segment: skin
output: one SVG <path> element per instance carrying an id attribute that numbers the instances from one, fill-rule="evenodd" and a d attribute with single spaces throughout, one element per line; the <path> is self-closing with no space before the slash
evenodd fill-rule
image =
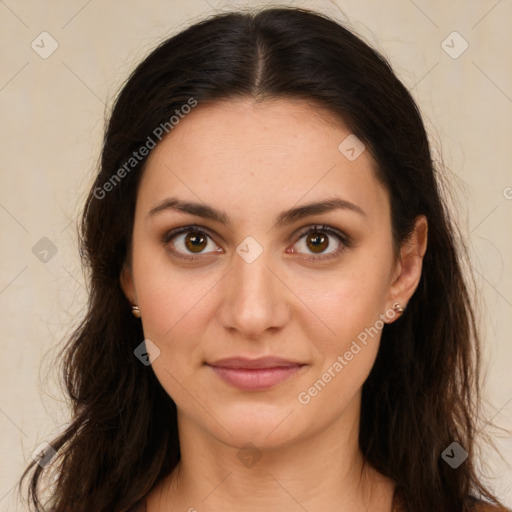
<path id="1" fill-rule="evenodd" d="M 176 403 L 182 460 L 176 470 L 152 490 L 147 499 L 148 512 L 241 510 L 246 511 L 390 511 L 395 484 L 363 462 L 358 446 L 361 388 L 375 361 L 380 339 L 380 329 L 343 368 L 305 405 L 298 400 L 351 346 L 361 332 L 370 327 L 398 301 L 405 307 L 418 285 L 427 241 L 427 221 L 419 216 L 412 236 L 396 252 L 392 244 L 389 196 L 374 174 L 375 163 L 367 150 L 351 162 L 337 147 L 351 132 L 329 113 L 301 100 L 265 100 L 240 99 L 195 107 L 150 154 L 138 192 L 130 260 L 124 267 L 120 281 L 128 299 L 139 306 L 145 336 L 161 350 L 151 366 L 163 387 Z M 232 356 L 277 356 L 305 364 L 301 370 L 284 382 L 265 391 L 242 391 L 223 382 L 205 363 Z M 348 209 L 338 209 L 305 217 L 285 226 L 273 227 L 279 212 L 336 196 L 362 208 L 364 215 Z M 168 197 L 203 203 L 226 212 L 230 225 L 168 208 L 150 216 L 149 212 Z M 161 240 L 172 228 L 199 224 L 209 235 L 197 253 L 185 245 L 186 233 L 179 234 L 166 243 Z M 344 232 L 352 242 L 346 247 L 332 234 L 322 232 L 330 242 L 315 251 L 314 234 L 301 236 L 304 229 L 316 225 L 326 225 Z M 252 263 L 245 261 L 235 250 L 250 235 L 264 250 Z M 193 263 L 171 253 L 171 246 L 179 253 L 197 256 Z M 320 258 L 336 252 L 341 243 L 342 251 L 332 259 Z M 387 324 L 400 317 L 387 315 Z M 254 456 L 246 464 L 241 455 Z"/>

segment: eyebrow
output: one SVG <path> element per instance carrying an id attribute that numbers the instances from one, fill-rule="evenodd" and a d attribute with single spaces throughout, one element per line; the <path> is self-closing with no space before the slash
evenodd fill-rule
<path id="1" fill-rule="evenodd" d="M 331 198 L 322 201 L 310 203 L 281 212 L 278 216 L 274 227 L 282 227 L 293 223 L 305 217 L 328 212 L 340 209 L 349 210 L 365 217 L 368 215 L 358 206 L 348 201 L 338 198 Z M 151 217 L 163 211 L 172 210 L 188 213 L 193 215 L 212 220 L 227 226 L 231 225 L 229 218 L 225 212 L 204 204 L 180 200 L 176 198 L 171 197 L 163 200 L 148 212 L 148 217 Z"/>

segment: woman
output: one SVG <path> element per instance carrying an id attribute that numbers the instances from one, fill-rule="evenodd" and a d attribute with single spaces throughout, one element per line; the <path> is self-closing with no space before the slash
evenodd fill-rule
<path id="1" fill-rule="evenodd" d="M 299 9 L 268 9 L 255 14 L 229 13 L 200 22 L 159 45 L 134 71 L 116 101 L 105 136 L 101 168 L 87 200 L 82 223 L 82 255 L 90 271 L 89 312 L 66 348 L 64 366 L 74 417 L 68 429 L 50 445 L 59 453 L 46 465 L 33 463 L 30 502 L 40 507 L 39 482 L 44 465 L 55 478 L 48 510 L 58 512 L 272 510 L 392 511 L 437 512 L 500 510 L 498 501 L 476 474 L 473 452 L 479 388 L 478 334 L 453 227 L 440 194 L 423 123 L 413 99 L 382 57 L 348 30 L 319 14 Z"/>

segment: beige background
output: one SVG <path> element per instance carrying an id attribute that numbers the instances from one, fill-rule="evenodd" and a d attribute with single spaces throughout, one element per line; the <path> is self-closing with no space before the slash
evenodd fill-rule
<path id="1" fill-rule="evenodd" d="M 209 13 L 250 4 L 239 1 L 203 0 L 102 1 L 98 0 L 46 1 L 0 0 L 0 40 L 2 52 L 0 80 L 1 142 L 0 231 L 2 266 L 0 272 L 1 357 L 0 432 L 0 511 L 25 511 L 11 491 L 35 446 L 53 437 L 66 419 L 66 402 L 58 387 L 52 358 L 83 312 L 85 293 L 76 240 L 75 221 L 97 163 L 105 116 L 116 92 L 136 63 L 163 38 Z M 486 418 L 512 429 L 512 346 L 510 335 L 512 312 L 512 244 L 510 234 L 512 215 L 512 68 L 510 64 L 512 5 L 511 0 L 414 0 L 373 1 L 367 0 L 282 2 L 315 8 L 347 24 L 390 59 L 399 76 L 411 90 L 424 115 L 434 143 L 450 171 L 461 230 L 467 236 L 482 297 L 482 316 L 485 326 Z M 512 439 L 499 431 L 491 431 L 502 459 L 486 448 L 481 459 L 491 476 L 490 485 L 512 507 Z M 455 30 L 470 46 L 457 58 L 450 57 L 440 45 Z M 45 264 L 31 250 L 42 237 L 48 237 L 58 250 Z M 45 50 L 51 48 L 48 36 L 38 36 L 46 30 L 57 43 L 59 48 L 45 60 L 30 46 L 45 37 Z M 463 40 L 451 35 L 447 41 L 452 53 L 463 48 Z"/>

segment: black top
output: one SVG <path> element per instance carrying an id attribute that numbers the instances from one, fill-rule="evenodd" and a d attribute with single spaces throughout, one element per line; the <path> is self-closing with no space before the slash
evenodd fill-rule
<path id="1" fill-rule="evenodd" d="M 145 498 L 144 498 L 140 500 L 131 508 L 130 508 L 128 512 L 146 512 L 146 502 Z"/>

